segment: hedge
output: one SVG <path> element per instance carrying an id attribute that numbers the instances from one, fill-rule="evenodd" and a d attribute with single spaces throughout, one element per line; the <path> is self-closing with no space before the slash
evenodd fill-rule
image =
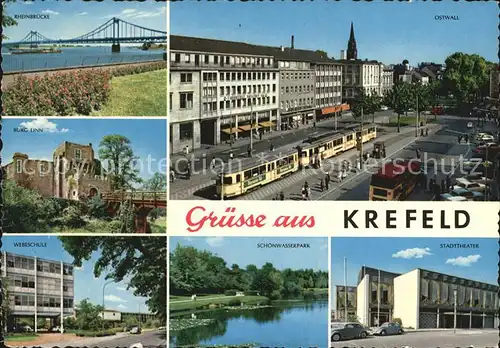
<path id="1" fill-rule="evenodd" d="M 13 83 L 6 88 L 3 94 L 4 115 L 11 116 L 41 116 L 89 115 L 93 111 L 100 110 L 109 98 L 110 90 L 110 82 L 113 77 L 137 74 L 166 68 L 166 62 L 164 61 L 138 65 L 113 67 L 107 69 L 85 69 L 39 75 L 29 79 L 23 75 L 16 78 Z"/>
<path id="2" fill-rule="evenodd" d="M 103 331 L 75 331 L 75 335 L 81 337 L 100 337 L 111 336 L 116 334 L 115 330 L 107 330 Z"/>
<path id="3" fill-rule="evenodd" d="M 249 291 L 245 291 L 244 294 L 246 296 L 259 296 L 259 292 L 255 290 L 247 290 Z"/>
<path id="4" fill-rule="evenodd" d="M 237 290 L 227 290 L 225 291 L 224 292 L 225 296 L 236 296 Z"/>

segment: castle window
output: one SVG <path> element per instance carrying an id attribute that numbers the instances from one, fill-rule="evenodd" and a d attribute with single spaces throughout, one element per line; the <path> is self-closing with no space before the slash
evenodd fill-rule
<path id="1" fill-rule="evenodd" d="M 18 173 L 22 173 L 22 161 L 23 160 L 19 159 L 17 160 L 16 161 L 16 172 Z"/>
<path id="2" fill-rule="evenodd" d="M 75 149 L 75 159 L 77 160 L 81 160 L 82 158 L 81 149 Z"/>

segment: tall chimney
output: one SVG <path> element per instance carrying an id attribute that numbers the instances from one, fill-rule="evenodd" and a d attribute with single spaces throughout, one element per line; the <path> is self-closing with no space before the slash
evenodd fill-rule
<path id="1" fill-rule="evenodd" d="M 291 49 L 294 49 L 294 35 L 292 35 L 291 38 Z"/>

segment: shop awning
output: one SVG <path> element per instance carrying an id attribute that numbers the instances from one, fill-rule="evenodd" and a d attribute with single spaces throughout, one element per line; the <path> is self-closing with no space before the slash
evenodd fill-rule
<path id="1" fill-rule="evenodd" d="M 231 128 L 222 128 L 221 131 L 227 134 L 231 134 L 232 132 L 232 134 L 240 132 L 240 129 L 239 129 L 235 127 Z"/>
<path id="2" fill-rule="evenodd" d="M 341 110 L 344 111 L 350 110 L 350 105 L 348 104 L 342 104 L 341 106 Z"/>
<path id="3" fill-rule="evenodd" d="M 250 131 L 251 127 L 251 125 L 241 125 L 243 126 L 239 126 L 239 127 L 241 131 Z M 259 125 L 258 124 L 254 124 L 253 127 L 253 129 L 255 129 L 259 128 Z"/>
<path id="4" fill-rule="evenodd" d="M 339 108 L 335 106 L 333 106 L 331 107 L 322 108 L 321 110 L 321 114 L 324 115 L 332 113 L 339 111 Z"/>
<path id="5" fill-rule="evenodd" d="M 270 121 L 266 121 L 258 123 L 261 125 L 259 126 L 266 127 L 272 127 L 276 124 L 274 122 Z"/>

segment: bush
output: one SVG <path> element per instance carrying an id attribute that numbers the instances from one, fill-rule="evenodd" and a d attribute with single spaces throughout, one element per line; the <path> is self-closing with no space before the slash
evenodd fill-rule
<path id="1" fill-rule="evenodd" d="M 103 199 L 99 196 L 95 196 L 90 198 L 86 203 L 87 210 L 90 217 L 100 219 L 108 216 L 108 214 L 106 210 L 106 204 Z"/>
<path id="2" fill-rule="evenodd" d="M 165 61 L 129 66 L 120 66 L 108 69 L 77 69 L 63 72 L 49 73 L 31 78 L 21 75 L 15 79 L 13 83 L 4 90 L 3 97 L 4 115 L 11 116 L 36 116 L 41 115 L 48 116 L 81 115 L 89 115 L 94 111 L 100 110 L 107 101 L 110 94 L 110 80 L 114 77 L 141 73 L 163 69 L 167 69 Z"/>
<path id="3" fill-rule="evenodd" d="M 231 299 L 228 304 L 228 306 L 235 307 L 241 306 L 242 303 L 240 299 L 234 298 L 236 299 Z"/>
<path id="4" fill-rule="evenodd" d="M 115 335 L 116 333 L 114 329 L 110 330 L 100 331 L 85 331 L 81 330 L 79 331 L 75 331 L 75 335 L 81 337 L 102 337 Z"/>
<path id="5" fill-rule="evenodd" d="M 224 291 L 225 296 L 236 296 L 236 294 L 237 290 L 228 290 Z"/>
<path id="6" fill-rule="evenodd" d="M 69 206 L 63 210 L 63 214 L 59 221 L 62 225 L 67 226 L 73 228 L 79 228 L 85 225 L 87 223 L 82 219 L 80 210 L 77 207 L 73 206 Z"/>
<path id="7" fill-rule="evenodd" d="M 399 318 L 393 318 L 392 321 L 399 324 L 402 328 L 403 326 L 403 324 L 401 319 Z"/>
<path id="8" fill-rule="evenodd" d="M 249 291 L 245 291 L 244 294 L 246 296 L 259 296 L 259 292 L 255 290 L 247 290 Z"/>

